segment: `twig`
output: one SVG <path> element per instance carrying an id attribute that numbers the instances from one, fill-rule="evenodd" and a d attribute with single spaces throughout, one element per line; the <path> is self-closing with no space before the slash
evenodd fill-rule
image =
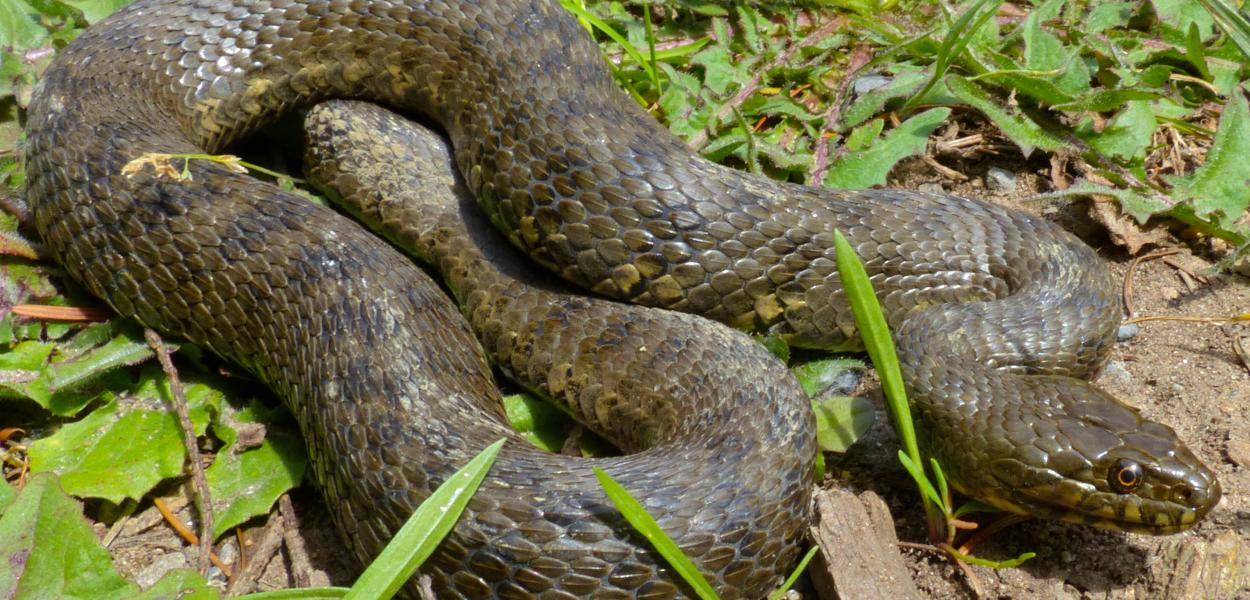
<path id="1" fill-rule="evenodd" d="M 1205 317 L 1183 316 L 1153 315 L 1129 319 L 1123 322 L 1125 324 L 1130 324 L 1154 321 L 1172 321 L 1206 323 L 1212 323 L 1216 324 L 1234 322 L 1250 321 L 1250 313 L 1246 314 L 1228 317 Z"/>
<path id="2" fill-rule="evenodd" d="M 1135 311 L 1132 300 L 1133 294 L 1133 281 L 1136 270 L 1139 264 L 1148 260 L 1152 260 L 1179 253 L 1180 249 L 1169 249 L 1135 257 L 1130 264 L 1125 276 L 1123 284 L 1122 299 L 1127 317 L 1132 317 Z M 1127 324 L 1132 321 L 1127 321 L 1123 324 Z"/>
<path id="3" fill-rule="evenodd" d="M 237 576 L 231 578 L 226 590 L 226 596 L 230 597 L 251 592 L 266 568 L 276 554 L 282 541 L 285 522 L 281 514 L 273 513 L 263 529 L 260 541 L 255 547 L 246 565 L 238 572 Z"/>
<path id="4" fill-rule="evenodd" d="M 153 503 L 165 519 L 175 531 L 180 536 L 189 544 L 195 545 L 199 545 L 200 541 L 196 534 L 189 529 L 170 509 L 166 503 L 160 498 L 154 498 Z M 221 561 L 219 557 L 214 553 L 210 551 L 206 555 L 213 565 L 217 566 L 228 579 L 231 575 L 231 569 Z"/>
<path id="5" fill-rule="evenodd" d="M 311 586 L 311 565 L 303 539 L 299 534 L 299 521 L 288 494 L 283 494 L 279 500 L 279 509 L 285 524 L 282 533 L 296 587 L 305 588 Z"/>
<path id="6" fill-rule="evenodd" d="M 178 417 L 184 446 L 189 458 L 196 508 L 201 518 L 201 525 L 199 570 L 202 575 L 207 575 L 209 558 L 212 554 L 213 526 L 212 502 L 195 436 L 194 427 L 190 419 L 183 387 L 161 338 L 153 329 L 145 328 L 145 339 L 156 354 L 161 367 L 168 377 L 173 398 L 173 406 Z"/>
<path id="7" fill-rule="evenodd" d="M 858 48 L 853 51 L 848 75 L 840 79 L 838 85 L 826 111 L 822 118 L 822 126 L 815 139 L 815 153 L 810 167 L 807 174 L 807 182 L 811 185 L 822 185 L 829 163 L 829 149 L 832 142 L 826 141 L 832 138 L 841 113 L 843 102 L 851 89 L 855 76 L 863 67 L 871 62 L 868 52 L 862 52 Z"/>

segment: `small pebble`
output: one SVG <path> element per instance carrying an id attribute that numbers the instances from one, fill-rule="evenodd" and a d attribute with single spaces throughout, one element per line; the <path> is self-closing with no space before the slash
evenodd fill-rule
<path id="1" fill-rule="evenodd" d="M 1227 447 L 1227 454 L 1232 463 L 1241 468 L 1250 468 L 1250 442 L 1242 440 L 1229 440 Z"/>
<path id="2" fill-rule="evenodd" d="M 188 566 L 187 556 L 180 552 L 171 552 L 151 558 L 147 565 L 134 575 L 133 581 L 141 587 L 145 589 L 153 585 L 171 570 Z"/>
<path id="3" fill-rule="evenodd" d="M 1165 300 L 1169 301 L 1173 301 L 1179 299 L 1181 295 L 1180 291 L 1174 288 L 1168 288 L 1163 291 L 1162 295 Z"/>
<path id="4" fill-rule="evenodd" d="M 1016 190 L 1017 186 L 1017 179 L 1014 173 L 998 167 L 992 167 L 987 171 L 986 178 L 986 185 L 988 189 L 1005 192 L 1012 192 Z"/>
<path id="5" fill-rule="evenodd" d="M 853 86 L 853 90 L 856 95 L 861 95 L 881 87 L 889 83 L 892 79 L 889 77 L 875 73 L 869 73 L 855 79 Z"/>
<path id="6" fill-rule="evenodd" d="M 1107 362 L 1102 371 L 1100 379 L 1104 384 L 1111 384 L 1126 385 L 1132 383 L 1133 377 L 1121 361 L 1113 360 Z"/>
<path id="7" fill-rule="evenodd" d="M 917 190 L 925 193 L 942 194 L 947 194 L 946 190 L 938 183 L 930 182 L 917 186 Z"/>
<path id="8" fill-rule="evenodd" d="M 1184 393 L 1185 387 L 1181 384 L 1177 383 L 1173 383 L 1170 387 L 1171 393 L 1178 396 Z"/>
<path id="9" fill-rule="evenodd" d="M 1139 332 L 1139 326 L 1135 323 L 1130 323 L 1128 324 L 1124 324 L 1120 326 L 1117 332 L 1117 341 L 1121 342 L 1125 342 L 1135 337 Z"/>

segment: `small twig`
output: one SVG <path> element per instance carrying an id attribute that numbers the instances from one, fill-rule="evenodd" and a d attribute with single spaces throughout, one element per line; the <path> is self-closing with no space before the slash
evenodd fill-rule
<path id="1" fill-rule="evenodd" d="M 94 321 L 104 321 L 109 319 L 111 315 L 107 310 L 98 308 L 61 306 L 30 304 L 18 304 L 11 307 L 11 312 L 15 315 L 45 320 L 53 320 L 73 322 Z"/>
<path id="2" fill-rule="evenodd" d="M 1174 321 L 1204 323 L 1212 323 L 1217 324 L 1224 323 L 1250 321 L 1250 313 L 1246 314 L 1228 317 L 1205 317 L 1183 316 L 1154 315 L 1134 318 L 1124 321 L 1123 324 L 1132 324 L 1153 321 Z"/>
<path id="3" fill-rule="evenodd" d="M 236 576 L 231 578 L 226 590 L 227 597 L 245 594 L 251 592 L 254 588 L 256 583 L 278 551 L 283 539 L 283 532 L 285 528 L 285 522 L 281 514 L 273 513 L 264 527 L 259 543 L 255 546 L 247 563 Z"/>
<path id="4" fill-rule="evenodd" d="M 279 500 L 279 509 L 284 521 L 283 537 L 296 587 L 305 588 L 311 586 L 311 574 L 312 568 L 303 539 L 299 534 L 299 521 L 288 494 L 283 494 Z"/>
<path id="5" fill-rule="evenodd" d="M 200 516 L 202 534 L 198 540 L 201 548 L 199 570 L 202 575 L 207 575 L 209 558 L 212 554 L 213 526 L 212 503 L 195 435 L 194 427 L 190 419 L 183 387 L 161 338 L 153 329 L 145 328 L 145 339 L 156 354 L 163 370 L 168 377 L 173 399 L 173 406 L 178 417 L 184 445 L 189 458 L 196 508 Z"/>
<path id="6" fill-rule="evenodd" d="M 197 535 L 193 532 L 173 513 L 165 502 L 159 498 L 153 498 L 153 505 L 158 509 L 166 521 L 184 541 L 192 545 L 199 545 L 200 541 Z M 217 566 L 228 579 L 231 575 L 231 569 L 214 553 L 210 551 L 206 555 L 213 565 Z"/>
<path id="7" fill-rule="evenodd" d="M 130 520 L 139 503 L 132 499 L 126 499 L 121 506 L 122 511 L 120 516 L 114 523 L 101 541 L 101 543 L 106 549 L 109 548 Z"/>
<path id="8" fill-rule="evenodd" d="M 1133 281 L 1136 270 L 1139 264 L 1148 260 L 1152 260 L 1179 253 L 1180 249 L 1169 249 L 1135 257 L 1130 264 L 1125 276 L 1123 284 L 1122 299 L 1127 317 L 1132 317 L 1135 312 L 1132 300 L 1133 294 Z"/>

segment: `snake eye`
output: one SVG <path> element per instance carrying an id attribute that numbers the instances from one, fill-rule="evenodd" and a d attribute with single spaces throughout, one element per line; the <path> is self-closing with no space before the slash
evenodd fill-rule
<path id="1" fill-rule="evenodd" d="M 1119 459 L 1112 467 L 1107 477 L 1112 489 L 1118 493 L 1128 493 L 1133 491 L 1141 482 L 1143 475 L 1142 467 L 1135 461 L 1128 459 Z"/>

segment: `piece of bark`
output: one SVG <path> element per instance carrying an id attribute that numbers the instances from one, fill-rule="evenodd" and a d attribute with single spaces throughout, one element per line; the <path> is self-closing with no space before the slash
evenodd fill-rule
<path id="1" fill-rule="evenodd" d="M 821 598 L 900 600 L 921 598 L 914 583 L 901 555 L 888 507 L 878 495 L 870 491 L 857 495 L 837 488 L 818 491 L 815 500 L 820 520 L 811 533 L 821 549 L 820 565 L 808 570 Z"/>

